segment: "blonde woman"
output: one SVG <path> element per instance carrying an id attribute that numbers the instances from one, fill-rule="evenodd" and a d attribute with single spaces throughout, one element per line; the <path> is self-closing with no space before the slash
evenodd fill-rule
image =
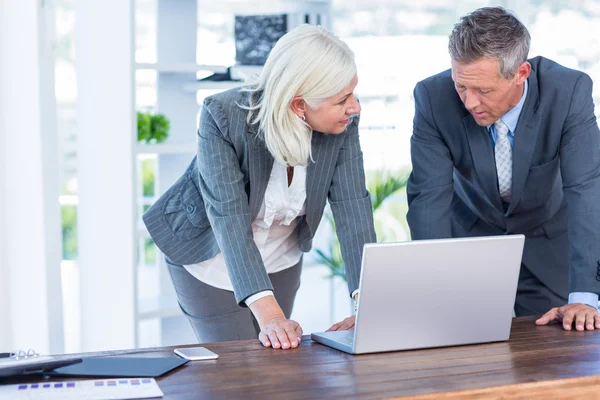
<path id="1" fill-rule="evenodd" d="M 347 275 L 349 293 L 355 297 L 357 293 L 363 244 L 375 241 L 371 203 L 366 189 L 358 129 L 359 104 L 353 93 L 358 81 L 353 53 L 346 44 L 321 27 L 302 25 L 285 34 L 272 49 L 256 85 L 240 89 L 234 89 L 209 97 L 204 101 L 197 138 L 197 155 L 185 173 L 144 215 L 144 221 L 154 241 L 165 255 L 181 309 L 188 318 L 200 343 L 257 338 L 267 347 L 286 349 L 299 347 L 302 330 L 297 322 L 289 320 L 300 279 L 303 252 L 308 252 L 328 199 L 335 218 Z M 351 329 L 355 319 L 348 318 L 329 329 Z"/>

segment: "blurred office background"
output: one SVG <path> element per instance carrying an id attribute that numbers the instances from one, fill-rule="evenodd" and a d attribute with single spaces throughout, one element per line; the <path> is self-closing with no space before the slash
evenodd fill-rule
<path id="1" fill-rule="evenodd" d="M 396 176 L 396 188 L 376 210 L 379 241 L 409 239 L 405 220 L 406 200 L 402 184 L 410 168 L 409 142 L 414 108 L 412 90 L 418 81 L 450 67 L 446 40 L 458 17 L 480 6 L 500 5 L 515 11 L 533 35 L 530 56 L 543 55 L 567 66 L 587 72 L 596 82 L 600 81 L 600 0 L 507 0 L 503 1 L 393 0 L 265 0 L 261 1 L 217 0 L 0 0 L 0 351 L 32 347 L 41 352 L 60 353 L 192 343 L 195 337 L 178 307 L 162 258 L 141 222 L 141 214 L 181 174 L 194 156 L 199 105 L 206 96 L 253 80 L 261 66 L 241 57 L 245 30 L 262 26 L 243 17 L 262 15 L 267 17 L 262 23 L 289 29 L 301 22 L 324 25 L 348 43 L 356 55 L 359 74 L 357 93 L 362 103 L 361 138 L 368 183 L 373 190 Z M 312 252 L 305 257 L 302 283 L 292 318 L 300 322 L 306 333 L 323 330 L 352 312 L 344 280 L 339 276 L 339 263 L 331 224 L 326 215 L 313 246 L 325 256 Z M 596 88 L 593 94 L 597 105 L 600 93 Z"/>

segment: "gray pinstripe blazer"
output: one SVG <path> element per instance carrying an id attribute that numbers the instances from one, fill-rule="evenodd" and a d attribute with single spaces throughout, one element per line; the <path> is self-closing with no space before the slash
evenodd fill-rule
<path id="1" fill-rule="evenodd" d="M 209 260 L 222 250 L 238 303 L 242 304 L 247 297 L 264 290 L 273 290 L 260 254 L 254 241 L 251 225 L 260 210 L 274 160 L 262 140 L 256 135 L 256 127 L 246 125 L 247 112 L 236 105 L 248 103 L 248 93 L 233 89 L 204 99 L 197 139 L 197 154 L 184 174 L 142 217 L 154 242 L 171 261 L 180 264 L 191 264 Z M 308 164 L 306 187 L 306 215 L 302 217 L 294 233 L 298 235 L 301 251 L 310 251 L 313 238 L 322 216 L 327 197 L 332 210 L 344 260 L 350 293 L 358 288 L 363 244 L 376 241 L 371 202 L 365 184 L 363 161 L 358 132 L 358 118 L 355 118 L 343 134 L 333 136 L 313 131 L 312 142 L 313 161 Z"/>

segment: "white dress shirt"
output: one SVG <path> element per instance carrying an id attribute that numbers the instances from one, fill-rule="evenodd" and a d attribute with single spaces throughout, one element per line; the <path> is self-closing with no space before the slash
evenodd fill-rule
<path id="1" fill-rule="evenodd" d="M 298 223 L 298 217 L 306 214 L 306 167 L 295 167 L 292 182 L 288 188 L 287 167 L 275 160 L 270 176 L 261 208 L 256 218 L 252 224 L 253 236 L 265 266 L 267 273 L 271 274 L 282 271 L 295 265 L 301 260 L 302 252 L 299 247 L 298 238 L 293 233 Z M 200 263 L 184 266 L 189 273 L 204 283 L 217 288 L 233 292 L 233 288 L 222 253 L 212 258 Z M 248 306 L 255 301 L 263 297 L 273 295 L 273 291 L 267 290 L 248 297 L 245 302 Z"/>

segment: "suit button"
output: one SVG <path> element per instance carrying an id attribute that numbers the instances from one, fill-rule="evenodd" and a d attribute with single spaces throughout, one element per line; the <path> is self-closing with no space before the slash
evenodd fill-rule
<path id="1" fill-rule="evenodd" d="M 186 209 L 187 213 L 192 214 L 195 210 L 195 206 L 191 204 L 186 207 Z"/>

